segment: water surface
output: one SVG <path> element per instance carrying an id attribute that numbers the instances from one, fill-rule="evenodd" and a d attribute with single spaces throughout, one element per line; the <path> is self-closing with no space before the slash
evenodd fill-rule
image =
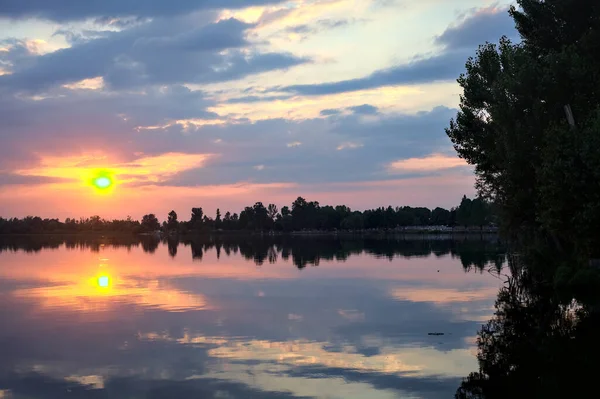
<path id="1" fill-rule="evenodd" d="M 504 278 L 500 269 L 505 255 L 494 237 L 452 240 L 398 237 L 394 239 L 272 238 L 205 238 L 186 242 L 131 239 L 125 240 L 46 237 L 0 238 L 0 398 L 452 398 L 463 377 L 477 369 L 475 337 L 479 328 L 492 316 L 494 301 Z"/>

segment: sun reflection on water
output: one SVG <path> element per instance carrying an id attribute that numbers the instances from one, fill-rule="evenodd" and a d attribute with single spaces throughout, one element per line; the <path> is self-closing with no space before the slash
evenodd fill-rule
<path id="1" fill-rule="evenodd" d="M 130 275 L 124 270 L 119 273 L 119 268 L 107 265 L 108 259 L 100 259 L 97 272 L 91 275 L 87 273 L 62 275 L 56 275 L 56 284 L 44 287 L 23 289 L 15 291 L 16 296 L 41 299 L 41 305 L 46 309 L 58 308 L 89 312 L 107 311 L 120 304 L 132 304 L 143 307 L 155 308 L 173 312 L 178 312 L 192 310 L 209 309 L 206 298 L 200 294 L 193 294 L 170 287 L 169 284 L 157 278 L 148 278 Z"/>

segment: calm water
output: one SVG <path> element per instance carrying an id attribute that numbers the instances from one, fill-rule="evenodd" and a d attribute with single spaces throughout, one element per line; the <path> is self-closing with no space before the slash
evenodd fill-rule
<path id="1" fill-rule="evenodd" d="M 477 369 L 475 337 L 482 324 L 492 316 L 494 302 L 506 276 L 500 269 L 505 255 L 493 237 L 480 240 L 405 239 L 384 240 L 284 239 L 208 239 L 192 242 L 90 240 L 47 238 L 0 239 L 0 398 L 452 398 L 463 377 Z"/>

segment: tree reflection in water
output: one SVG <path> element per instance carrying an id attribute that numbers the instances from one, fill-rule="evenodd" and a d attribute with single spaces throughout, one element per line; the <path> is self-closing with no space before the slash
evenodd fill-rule
<path id="1" fill-rule="evenodd" d="M 600 356 L 600 311 L 597 290 L 600 286 L 597 273 L 584 266 L 579 268 L 569 265 L 570 270 L 579 270 L 569 281 L 561 280 L 561 268 L 554 267 L 552 258 L 539 259 L 539 254 L 535 257 L 509 257 L 508 263 L 511 274 L 505 286 L 499 291 L 495 315 L 478 333 L 478 358 L 480 369 L 467 377 L 456 392 L 456 398 L 564 398 L 587 397 L 594 391 L 598 360 Z M 580 281 L 585 274 L 586 282 Z M 566 270 L 563 264 L 562 271 Z"/>
<path id="2" fill-rule="evenodd" d="M 201 261 L 205 253 L 214 249 L 218 257 L 240 253 L 243 257 L 259 266 L 267 262 L 273 264 L 279 259 L 290 260 L 297 268 L 302 269 L 308 266 L 318 266 L 322 260 L 346 261 L 350 256 L 364 253 L 391 260 L 398 256 L 406 258 L 450 255 L 459 258 L 466 271 L 475 270 L 481 271 L 490 266 L 494 269 L 501 270 L 505 257 L 505 250 L 496 235 L 444 236 L 416 235 L 402 235 L 383 237 L 345 237 L 325 236 L 313 237 L 291 236 L 211 235 L 180 239 L 173 237 L 161 240 L 153 236 L 109 237 L 63 236 L 41 236 L 10 236 L 0 237 L 0 251 L 15 251 L 38 252 L 46 248 L 59 248 L 62 244 L 71 249 L 82 248 L 98 251 L 102 246 L 123 247 L 130 248 L 139 246 L 147 253 L 154 253 L 161 243 L 166 244 L 171 257 L 179 256 L 178 248 L 180 244 L 190 248 L 192 259 Z"/>

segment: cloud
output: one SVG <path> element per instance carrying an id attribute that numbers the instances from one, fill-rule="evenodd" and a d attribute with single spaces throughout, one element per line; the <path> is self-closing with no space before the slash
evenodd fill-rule
<path id="1" fill-rule="evenodd" d="M 172 135 L 165 134 L 162 128 L 159 135 L 153 135 L 136 127 L 155 126 L 168 126 L 180 121 L 217 121 L 218 115 L 206 109 L 214 103 L 201 91 L 175 85 L 159 88 L 147 88 L 143 93 L 135 92 L 108 93 L 98 90 L 73 90 L 61 88 L 51 97 L 39 101 L 0 95 L 0 116 L 3 126 L 0 130 L 0 140 L 4 143 L 0 148 L 0 170 L 7 167 L 12 163 L 25 164 L 35 161 L 34 153 L 61 155 L 71 155 L 75 152 L 86 153 L 92 150 L 105 152 L 117 157 L 128 157 L 132 152 L 142 151 L 148 153 L 189 152 L 181 141 L 190 141 L 182 132 L 184 125 L 176 125 L 180 131 Z M 213 135 L 207 142 L 218 137 Z"/>
<path id="2" fill-rule="evenodd" d="M 504 35 L 515 38 L 517 34 L 514 21 L 508 14 L 508 7 L 504 7 L 500 8 L 493 6 L 488 8 L 474 9 L 461 20 L 449 27 L 439 36 L 435 37 L 435 43 L 451 49 L 458 49 L 462 48 L 473 49 L 486 41 L 495 42 Z"/>
<path id="3" fill-rule="evenodd" d="M 309 96 L 333 94 L 391 86 L 395 85 L 425 83 L 435 81 L 442 81 L 456 79 L 463 72 L 465 62 L 471 52 L 459 52 L 441 53 L 443 54 L 418 59 L 405 64 L 376 71 L 366 77 L 326 83 L 295 85 L 279 88 L 278 90 Z"/>
<path id="4" fill-rule="evenodd" d="M 46 19 L 59 22 L 64 22 L 104 17 L 114 18 L 127 17 L 161 17 L 185 14 L 198 10 L 229 8 L 239 8 L 257 5 L 273 4 L 281 2 L 281 0 L 180 0 L 173 2 L 166 2 L 162 0 L 112 0 L 76 2 L 76 7 L 72 0 L 3 0 L 0 10 L 0 18 L 18 19 L 35 18 Z"/>
<path id="5" fill-rule="evenodd" d="M 376 115 L 379 111 L 377 107 L 367 104 L 362 104 L 364 105 L 354 106 L 348 107 L 348 110 L 355 114 L 362 115 Z"/>
<path id="6" fill-rule="evenodd" d="M 334 118 L 294 119 L 279 118 L 253 121 L 218 115 L 209 111 L 214 103 L 204 92 L 180 86 L 168 86 L 163 88 L 147 89 L 145 93 L 105 93 L 94 90 L 76 90 L 62 89 L 67 95 L 38 101 L 6 98 L 0 99 L 0 118 L 4 124 L 0 137 L 4 145 L 0 147 L 0 168 L 8 172 L 30 168 L 38 164 L 36 153 L 46 156 L 64 157 L 69 155 L 95 153 L 105 155 L 111 160 L 133 161 L 141 156 L 131 156 L 141 152 L 151 157 L 166 153 L 221 154 L 202 167 L 181 170 L 159 184 L 185 186 L 231 184 L 243 181 L 265 184 L 279 182 L 309 184 L 390 179 L 388 165 L 399 160 L 425 157 L 433 152 L 451 151 L 451 144 L 443 129 L 456 111 L 450 108 L 440 107 L 415 114 L 381 112 L 368 117 L 344 111 Z M 432 171 L 413 171 L 412 175 L 426 175 Z M 257 165 L 265 165 L 259 174 L 253 168 Z"/>
<path id="7" fill-rule="evenodd" d="M 492 8 L 474 9 L 457 23 L 451 26 L 441 35 L 435 38 L 435 43 L 445 47 L 440 53 L 432 55 L 422 55 L 406 63 L 375 71 L 364 77 L 333 82 L 297 85 L 293 85 L 277 89 L 277 90 L 309 96 L 335 94 L 398 85 L 405 85 L 453 80 L 458 78 L 460 74 L 464 72 L 464 66 L 468 57 L 474 55 L 477 46 L 488 41 L 496 43 L 503 34 L 514 38 L 517 34 L 512 19 L 508 16 L 506 8 Z"/>
<path id="8" fill-rule="evenodd" d="M 400 288 L 394 288 L 390 290 L 389 296 L 397 300 L 415 302 L 428 302 L 443 305 L 455 302 L 462 303 L 471 303 L 477 301 L 488 301 L 496 295 L 499 290 L 495 287 L 483 287 L 479 289 L 462 290 L 453 288 L 422 288 L 402 287 Z"/>
<path id="9" fill-rule="evenodd" d="M 363 147 L 363 144 L 359 143 L 349 142 L 346 142 L 342 143 L 336 148 L 338 151 L 346 149 L 354 149 Z"/>
<path id="10" fill-rule="evenodd" d="M 100 171 L 113 175 L 116 184 L 138 184 L 142 182 L 146 184 L 153 184 L 163 182 L 172 176 L 185 170 L 196 169 L 204 165 L 214 154 L 165 153 L 157 156 L 147 156 L 135 159 L 129 162 L 112 162 L 103 155 L 87 155 L 62 157 L 48 156 L 42 156 L 38 165 L 27 169 L 15 170 L 15 174 L 21 176 L 29 176 L 69 180 L 79 183 L 87 183 L 95 177 Z"/>
<path id="11" fill-rule="evenodd" d="M 303 35 L 310 33 L 316 33 L 322 30 L 327 29 L 332 29 L 340 27 L 346 26 L 353 21 L 346 19 L 321 19 L 323 20 L 318 20 L 312 24 L 302 24 L 298 25 L 290 26 L 283 30 L 287 33 L 294 33 Z"/>
<path id="12" fill-rule="evenodd" d="M 78 82 L 63 85 L 63 87 L 68 89 L 75 90 L 98 90 L 104 88 L 104 79 L 101 77 L 97 77 L 95 78 L 85 79 Z"/>
<path id="13" fill-rule="evenodd" d="M 197 26 L 200 21 L 185 16 L 167 20 L 158 20 L 119 32 L 106 32 L 100 37 L 78 41 L 73 46 L 42 55 L 35 54 L 25 48 L 23 43 L 17 43 L 10 48 L 8 54 L 2 54 L 0 60 L 6 57 L 12 66 L 12 74 L 0 76 L 0 86 L 16 91 L 34 92 L 47 90 L 51 87 L 101 77 L 106 85 L 113 89 L 135 88 L 146 85 L 185 83 L 207 83 L 231 80 L 271 70 L 284 69 L 307 62 L 307 58 L 297 57 L 288 53 L 260 52 L 255 49 L 246 49 L 249 45 L 246 39 L 246 31 L 252 26 L 238 20 L 229 19 Z"/>
<path id="14" fill-rule="evenodd" d="M 0 173 L 0 186 L 15 185 L 32 185 L 53 183 L 57 183 L 67 181 L 67 179 L 63 179 L 61 178 L 44 176 L 28 175 L 26 176 L 13 173 Z"/>
<path id="15" fill-rule="evenodd" d="M 225 100 L 225 103 L 232 104 L 245 103 L 268 102 L 280 101 L 289 99 L 293 96 L 288 95 L 264 96 L 251 95 L 253 96 L 236 97 Z"/>
<path id="16" fill-rule="evenodd" d="M 324 109 L 320 111 L 320 115 L 323 116 L 327 116 L 338 115 L 342 112 L 338 109 Z"/>
<path id="17" fill-rule="evenodd" d="M 303 40 L 307 39 L 310 36 L 334 29 L 345 27 L 364 21 L 364 19 L 355 19 L 341 18 L 337 19 L 329 18 L 324 19 L 320 19 L 314 22 L 300 24 L 296 25 L 288 26 L 274 35 L 275 36 L 284 36 L 292 40 L 296 39 Z"/>
<path id="18" fill-rule="evenodd" d="M 464 160 L 455 156 L 449 156 L 441 154 L 432 154 L 422 158 L 411 158 L 392 162 L 389 166 L 390 172 L 424 172 L 441 170 L 454 168 L 468 165 Z"/>

